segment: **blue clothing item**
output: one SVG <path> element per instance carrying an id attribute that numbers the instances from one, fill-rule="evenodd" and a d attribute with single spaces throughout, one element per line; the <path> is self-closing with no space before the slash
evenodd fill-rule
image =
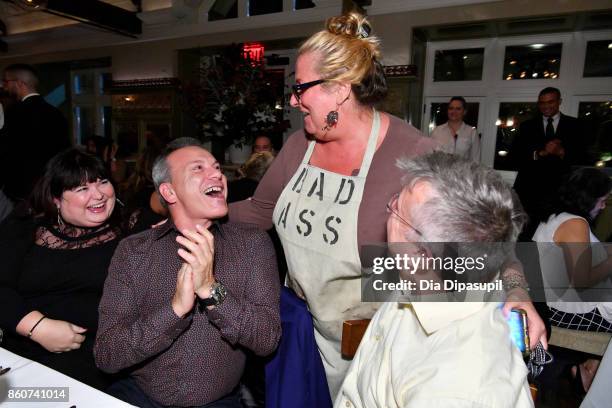
<path id="1" fill-rule="evenodd" d="M 332 407 L 332 403 L 323 366 L 314 336 L 314 329 L 311 316 L 305 302 L 299 298 L 288 287 L 281 287 L 280 310 L 282 334 L 279 346 L 272 359 L 266 366 L 266 408 L 283 408 L 287 407 L 298 408 L 323 408 Z"/>

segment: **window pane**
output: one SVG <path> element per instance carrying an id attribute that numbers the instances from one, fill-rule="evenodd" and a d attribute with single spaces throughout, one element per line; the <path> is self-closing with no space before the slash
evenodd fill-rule
<path id="1" fill-rule="evenodd" d="M 217 0 L 213 5 L 209 11 L 208 16 L 208 20 L 211 21 L 222 20 L 226 19 L 237 18 L 238 14 L 237 9 L 237 0 Z"/>
<path id="2" fill-rule="evenodd" d="M 533 117 L 538 112 L 537 107 L 537 103 L 533 102 L 501 102 L 498 117 L 496 124 L 497 128 L 496 145 L 494 163 L 494 168 L 501 170 L 516 170 L 510 162 L 509 153 L 515 138 L 518 132 L 520 123 Z"/>
<path id="3" fill-rule="evenodd" d="M 601 160 L 605 161 L 607 166 L 612 166 L 612 100 L 602 102 L 580 102 L 579 106 L 578 117 L 584 120 L 588 124 L 588 129 L 592 129 L 596 139 L 593 155 L 596 160 Z"/>
<path id="4" fill-rule="evenodd" d="M 76 95 L 89 95 L 93 93 L 94 89 L 94 76 L 93 72 L 83 72 L 81 73 L 77 73 L 74 75 L 73 86 L 73 93 Z"/>
<path id="5" fill-rule="evenodd" d="M 484 48 L 475 48 L 471 49 L 440 50 L 435 52 L 434 71 L 434 81 L 467 81 L 482 80 L 482 75 L 484 52 Z"/>
<path id="6" fill-rule="evenodd" d="M 94 119 L 94 113 L 93 109 L 89 107 L 79 106 L 75 106 L 74 111 L 76 126 L 77 143 L 80 144 L 88 137 L 94 135 L 95 126 Z"/>
<path id="7" fill-rule="evenodd" d="M 102 109 L 102 126 L 104 130 L 104 136 L 109 139 L 112 138 L 112 107 L 110 106 L 104 106 Z"/>
<path id="8" fill-rule="evenodd" d="M 507 46 L 505 51 L 504 70 L 503 79 L 507 80 L 528 79 L 555 79 L 559 77 L 561 55 L 562 51 L 562 43 L 555 43 L 553 44 L 535 44 L 516 46 Z"/>
<path id="9" fill-rule="evenodd" d="M 107 89 L 111 86 L 112 78 L 112 74 L 110 73 L 101 73 L 103 74 L 99 74 L 99 87 L 100 85 L 99 93 L 101 94 L 105 94 L 105 89 Z"/>
<path id="10" fill-rule="evenodd" d="M 310 0 L 294 0 L 294 10 L 298 10 L 302 9 L 313 8 L 315 7 L 315 4 Z"/>
<path id="11" fill-rule="evenodd" d="M 431 103 L 430 110 L 430 115 L 429 132 L 431 133 L 435 127 L 445 123 L 448 119 L 447 113 L 448 103 L 444 102 L 445 103 Z M 468 102 L 466 105 L 467 111 L 464 121 L 467 124 L 474 127 L 478 127 L 478 121 L 479 103 L 472 103 Z"/>
<path id="12" fill-rule="evenodd" d="M 283 0 L 248 0 L 249 16 L 260 15 L 274 13 L 278 12 L 282 12 Z"/>
<path id="13" fill-rule="evenodd" d="M 602 41 L 589 41 L 587 44 L 584 72 L 584 77 L 601 77 L 612 76 L 612 40 L 606 40 Z"/>

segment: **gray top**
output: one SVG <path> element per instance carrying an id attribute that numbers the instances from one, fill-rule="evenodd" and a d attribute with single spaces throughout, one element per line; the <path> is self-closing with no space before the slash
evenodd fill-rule
<path id="1" fill-rule="evenodd" d="M 400 191 L 402 173 L 396 166 L 396 160 L 402 157 L 414 157 L 431 152 L 436 145 L 432 139 L 423 136 L 417 129 L 397 117 L 387 115 L 391 118 L 385 139 L 375 152 L 367 178 L 358 218 L 358 239 L 359 247 L 366 244 L 386 242 L 386 206 L 392 195 Z M 261 181 L 252 199 L 230 204 L 230 220 L 256 224 L 261 228 L 268 229 L 272 227 L 272 215 L 277 199 L 299 166 L 308 147 L 308 140 L 303 131 L 303 129 L 291 135 Z M 358 168 L 353 173 L 357 174 Z"/>

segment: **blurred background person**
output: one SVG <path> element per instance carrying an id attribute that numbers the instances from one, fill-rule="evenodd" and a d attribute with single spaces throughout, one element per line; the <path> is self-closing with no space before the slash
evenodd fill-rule
<path id="1" fill-rule="evenodd" d="M 259 135 L 254 140 L 252 152 L 254 153 L 258 153 L 266 151 L 272 153 L 274 156 L 276 153 L 273 144 L 271 140 L 268 136 L 264 135 Z"/>
<path id="2" fill-rule="evenodd" d="M 590 226 L 605 206 L 612 187 L 612 180 L 601 171 L 593 168 L 581 168 L 572 172 L 561 186 L 558 199 L 550 208 L 547 216 L 539 225 L 533 237 L 534 241 L 541 243 L 555 243 L 540 246 L 540 262 L 545 286 L 552 289 L 559 288 L 558 301 L 549 300 L 548 304 L 552 312 L 551 323 L 557 326 L 579 330 L 612 332 L 612 303 L 583 301 L 577 290 L 594 287 L 612 290 L 612 256 L 600 245 L 591 245 L 600 242 L 591 231 Z"/>
<path id="3" fill-rule="evenodd" d="M 151 143 L 138 157 L 134 171 L 120 188 L 121 196 L 124 200 L 125 207 L 122 210 L 124 221 L 124 229 L 130 232 L 131 234 L 143 231 L 160 222 L 168 216 L 168 210 L 161 203 L 159 195 L 156 191 L 153 181 L 152 174 L 153 163 L 161 152 L 159 146 Z"/>
<path id="4" fill-rule="evenodd" d="M 100 158 L 104 159 L 105 152 L 107 152 L 108 147 L 112 145 L 112 140 L 98 135 L 89 136 L 85 139 L 83 144 L 87 152 Z"/>
<path id="5" fill-rule="evenodd" d="M 43 175 L 46 162 L 56 154 L 70 146 L 70 141 L 67 121 L 59 110 L 45 101 L 43 97 L 37 92 L 38 84 L 38 77 L 34 67 L 24 64 L 16 64 L 6 67 L 3 73 L 3 87 L 17 102 L 5 110 L 5 123 L 2 129 L 0 153 L 0 187 L 4 186 L 4 193 L 14 201 L 26 201 L 36 182 Z"/>
<path id="6" fill-rule="evenodd" d="M 228 193 L 227 202 L 230 203 L 236 201 L 245 200 L 253 195 L 259 183 L 274 159 L 274 155 L 269 150 L 264 150 L 260 152 L 253 153 L 247 161 L 240 167 L 239 172 L 242 176 L 238 179 L 228 183 Z"/>
<path id="7" fill-rule="evenodd" d="M 75 148 L 59 153 L 49 161 L 44 175 L 37 185 L 31 203 L 34 216 L 24 218 L 10 217 L 0 228 L 0 255 L 4 261 L 0 278 L 0 326 L 4 331 L 3 347 L 17 354 L 45 365 L 98 389 L 106 389 L 109 378 L 95 367 L 93 356 L 93 346 L 98 323 L 98 308 L 108 267 L 121 235 L 119 228 L 112 220 L 115 208 L 115 191 L 110 181 L 107 169 L 99 158 Z"/>
<path id="8" fill-rule="evenodd" d="M 480 162 L 480 140 L 476 128 L 465 123 L 464 119 L 467 112 L 467 107 L 466 100 L 460 96 L 455 96 L 450 99 L 447 110 L 448 122 L 436 127 L 432 132 L 431 137 L 440 144 L 442 151 L 456 155 L 476 162 Z"/>
<path id="9" fill-rule="evenodd" d="M 579 165 L 592 164 L 587 153 L 587 147 L 590 143 L 590 137 L 581 120 L 561 113 L 560 108 L 562 101 L 560 90 L 551 86 L 540 90 L 537 103 L 538 111 L 534 117 L 521 123 L 518 135 L 514 139 L 510 152 L 510 157 L 518 172 L 514 183 L 514 187 L 529 218 L 518 241 L 529 241 L 533 235 L 543 214 L 546 210 L 545 205 L 553 200 L 565 176 L 570 173 L 572 166 Z"/>
<path id="10" fill-rule="evenodd" d="M 547 303 L 551 311 L 550 320 L 552 325 L 568 329 L 601 332 L 612 332 L 612 280 L 612 250 L 609 245 L 604 248 L 591 230 L 591 226 L 605 205 L 612 189 L 612 181 L 605 173 L 593 168 L 580 168 L 572 172 L 561 185 L 558 200 L 548 208 L 532 239 L 539 243 L 540 263 L 544 286 L 547 291 Z M 579 365 L 571 367 L 571 375 L 575 380 L 574 385 L 579 395 L 584 395 L 591 385 L 599 364 L 598 360 L 583 358 Z M 597 291 L 597 299 L 585 297 L 589 287 Z"/>

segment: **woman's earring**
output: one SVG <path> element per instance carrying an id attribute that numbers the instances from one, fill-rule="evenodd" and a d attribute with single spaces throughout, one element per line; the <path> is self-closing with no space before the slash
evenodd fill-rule
<path id="1" fill-rule="evenodd" d="M 326 117 L 326 124 L 327 125 L 322 128 L 323 131 L 327 131 L 336 126 L 339 120 L 339 114 L 338 110 L 340 106 L 344 104 L 349 98 L 350 96 L 350 92 L 342 102 L 337 104 L 336 110 L 333 110 L 328 113 Z"/>
<path id="2" fill-rule="evenodd" d="M 57 208 L 57 221 L 58 227 L 62 228 L 64 227 L 64 223 L 61 216 L 60 211 L 59 205 Z"/>
<path id="3" fill-rule="evenodd" d="M 327 125 L 322 128 L 323 131 L 327 131 L 336 126 L 338 122 L 339 118 L 339 114 L 338 111 L 334 110 L 329 112 L 326 117 L 326 124 Z"/>

